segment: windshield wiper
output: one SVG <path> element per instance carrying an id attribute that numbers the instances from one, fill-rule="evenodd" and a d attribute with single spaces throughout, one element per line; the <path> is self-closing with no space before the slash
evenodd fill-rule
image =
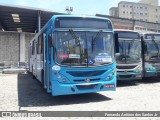
<path id="1" fill-rule="evenodd" d="M 69 29 L 69 31 L 71 34 L 73 38 L 74 40 L 75 38 L 75 42 L 76 46 L 79 46 L 80 53 L 80 57 L 82 55 L 81 50 L 81 46 L 80 41 L 78 36 L 77 38 L 77 36 L 73 30 L 71 29 Z"/>
<path id="2" fill-rule="evenodd" d="M 80 52 L 80 56 L 81 54 L 81 47 L 79 37 L 76 36 L 75 32 L 71 29 L 69 29 L 69 31 L 71 34 L 73 38 L 74 39 L 75 39 L 76 46 L 79 46 Z"/>
<path id="3" fill-rule="evenodd" d="M 96 35 L 94 38 L 92 36 L 92 53 L 93 51 L 93 47 L 94 49 L 95 42 L 99 36 L 100 36 L 103 31 L 101 29 Z"/>
<path id="4" fill-rule="evenodd" d="M 80 42 L 79 37 L 76 36 L 75 32 L 71 29 L 69 29 L 69 31 L 71 34 L 73 38 L 74 40 L 75 38 L 75 42 L 77 46 L 80 46 Z"/>
<path id="5" fill-rule="evenodd" d="M 134 38 L 131 42 L 130 44 L 129 42 L 128 49 L 128 55 L 130 53 L 130 49 L 133 44 L 135 40 Z"/>
<path id="6" fill-rule="evenodd" d="M 119 61 L 123 61 L 125 63 L 126 60 L 125 55 L 126 55 L 125 52 L 126 51 L 125 48 L 125 40 L 121 40 L 123 41 L 119 40 L 119 39 L 118 37 L 118 42 L 119 42 L 118 46 L 116 46 L 119 50 L 118 54 L 119 53 L 120 54 L 118 58 L 117 57 L 117 61 L 119 58 Z M 121 41 L 121 42 L 120 43 L 120 41 Z"/>

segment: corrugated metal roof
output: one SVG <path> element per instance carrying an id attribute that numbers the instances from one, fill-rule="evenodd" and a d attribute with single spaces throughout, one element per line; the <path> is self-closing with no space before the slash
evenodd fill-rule
<path id="1" fill-rule="evenodd" d="M 0 5 L 0 29 L 4 29 L 6 31 L 17 31 L 17 27 L 18 29 L 22 29 L 23 32 L 30 32 L 35 33 L 33 32 L 38 31 L 38 13 L 40 13 L 41 17 L 41 27 L 43 27 L 48 20 L 54 15 L 60 14 L 64 14 L 63 13 L 53 12 L 54 11 L 45 10 L 34 8 L 26 7 L 6 5 Z M 15 21 L 13 18 L 14 14 L 16 16 Z M 13 22 L 16 21 L 18 22 Z M 13 17 L 12 15 L 13 13 Z M 20 19 L 20 23 L 19 21 Z"/>

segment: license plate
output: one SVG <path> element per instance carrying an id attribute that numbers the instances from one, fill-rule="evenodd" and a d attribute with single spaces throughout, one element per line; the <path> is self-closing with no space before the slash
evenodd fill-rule
<path id="1" fill-rule="evenodd" d="M 142 77 L 142 75 L 136 75 L 137 79 L 138 78 Z"/>
<path id="2" fill-rule="evenodd" d="M 107 84 L 106 87 L 109 88 L 114 88 L 116 86 L 113 84 Z"/>

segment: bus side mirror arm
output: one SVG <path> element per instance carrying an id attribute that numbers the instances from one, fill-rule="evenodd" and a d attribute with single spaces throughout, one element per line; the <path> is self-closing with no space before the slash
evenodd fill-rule
<path id="1" fill-rule="evenodd" d="M 119 47 L 118 34 L 116 33 L 114 34 L 115 44 L 115 52 L 118 53 L 119 53 Z"/>
<path id="2" fill-rule="evenodd" d="M 53 45 L 52 40 L 52 35 L 49 35 L 49 40 L 48 38 L 49 42 L 48 41 L 49 45 L 50 49 Z"/>

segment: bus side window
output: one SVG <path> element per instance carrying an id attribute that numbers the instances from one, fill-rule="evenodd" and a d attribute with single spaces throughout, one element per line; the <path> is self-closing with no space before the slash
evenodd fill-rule
<path id="1" fill-rule="evenodd" d="M 55 33 L 52 33 L 52 45 L 55 46 L 55 43 L 56 37 Z"/>
<path id="2" fill-rule="evenodd" d="M 52 46 L 52 35 L 50 33 L 48 39 L 48 45 L 50 49 Z"/>
<path id="3" fill-rule="evenodd" d="M 36 54 L 38 54 L 38 39 L 36 43 L 35 42 L 36 48 Z"/>
<path id="4" fill-rule="evenodd" d="M 40 54 L 41 54 L 41 50 L 42 46 L 41 43 L 42 45 L 42 40 L 40 35 L 38 38 L 38 48 L 36 49 L 38 49 L 37 53 Z"/>
<path id="5" fill-rule="evenodd" d="M 44 48 L 44 44 L 46 40 L 46 35 L 47 34 L 43 33 L 42 38 L 43 38 L 42 45 L 42 52 L 45 51 L 45 52 L 47 51 L 43 49 L 46 49 Z"/>
<path id="6" fill-rule="evenodd" d="M 51 61 L 51 53 L 52 41 L 52 36 L 53 35 L 49 34 L 48 39 L 48 60 Z"/>
<path id="7" fill-rule="evenodd" d="M 144 44 L 144 51 L 147 51 L 147 44 Z"/>
<path id="8" fill-rule="evenodd" d="M 41 54 L 43 54 L 44 45 L 43 42 L 44 44 L 43 35 L 42 33 L 40 37 L 41 39 L 41 52 L 40 50 Z"/>
<path id="9" fill-rule="evenodd" d="M 32 55 L 36 54 L 35 53 L 35 44 L 33 40 L 32 49 Z"/>
<path id="10" fill-rule="evenodd" d="M 119 44 L 118 37 L 118 33 L 116 33 L 114 34 L 115 46 L 115 52 L 118 53 L 119 53 L 119 46 L 118 48 Z"/>

